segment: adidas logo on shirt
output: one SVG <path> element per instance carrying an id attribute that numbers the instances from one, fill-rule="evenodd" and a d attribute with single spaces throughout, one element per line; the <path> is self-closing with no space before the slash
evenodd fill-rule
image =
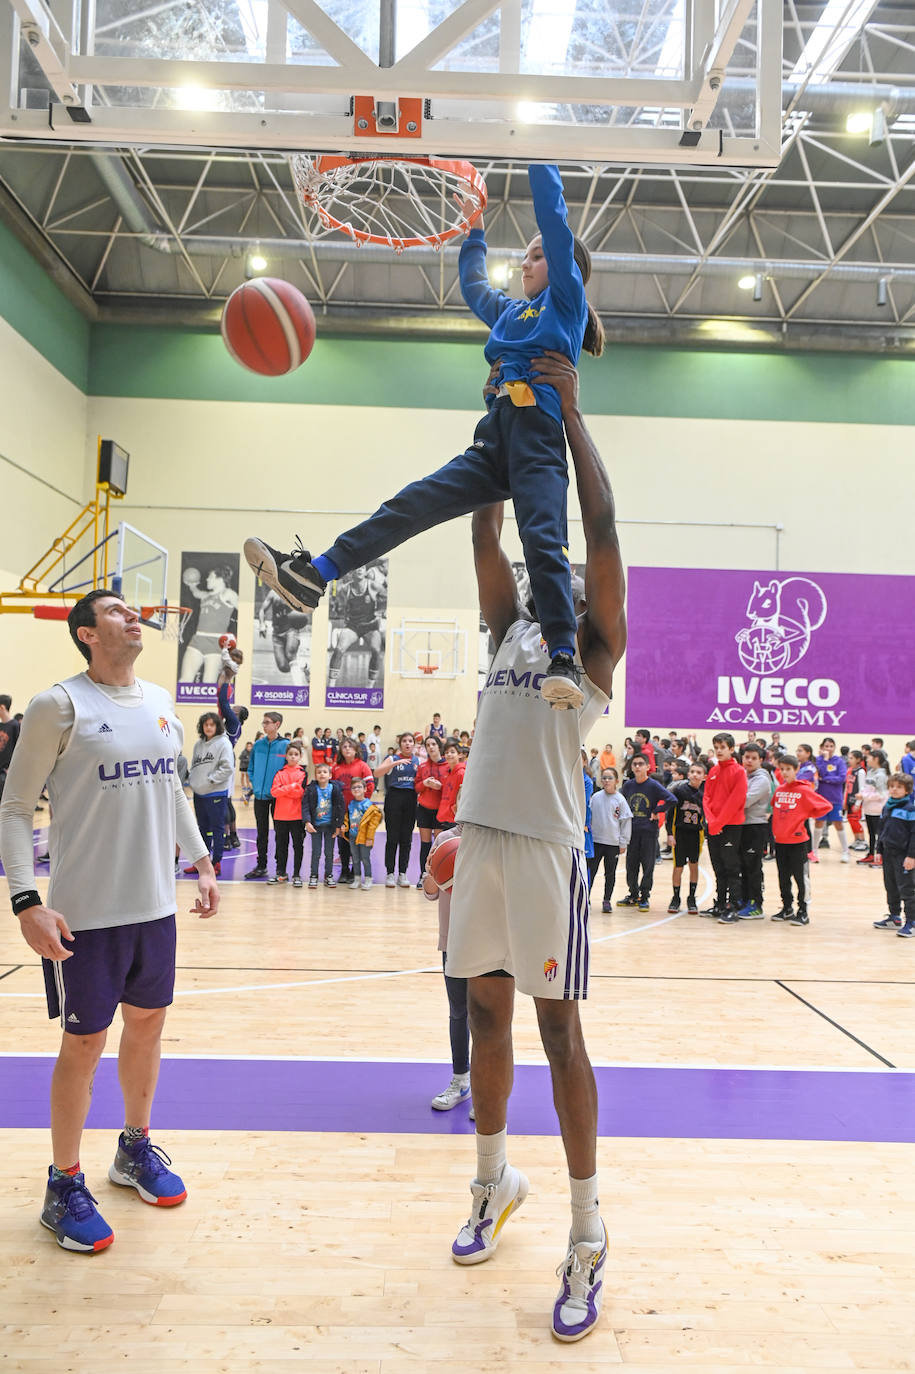
<path id="1" fill-rule="evenodd" d="M 108 733 L 113 733 L 112 729 L 107 723 L 103 722 L 99 727 L 98 732 L 99 734 Z"/>

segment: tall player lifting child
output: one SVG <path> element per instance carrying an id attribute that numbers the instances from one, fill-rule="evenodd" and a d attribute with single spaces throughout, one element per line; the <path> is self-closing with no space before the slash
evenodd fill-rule
<path id="1" fill-rule="evenodd" d="M 487 415 L 478 423 L 471 447 L 433 474 L 407 486 L 359 525 L 341 535 L 325 553 L 314 558 L 302 547 L 287 555 L 254 537 L 245 541 L 245 555 L 254 572 L 290 604 L 305 611 L 317 605 L 329 582 L 385 554 L 413 535 L 456 517 L 512 497 L 538 615 L 550 660 L 541 691 L 555 709 L 579 708 L 584 701 L 575 654 L 577 628 L 571 589 L 566 512 L 568 476 L 560 402 L 555 388 L 537 378 L 533 365 L 535 357 L 553 349 L 575 363 L 582 348 L 598 356 L 603 350 L 604 331 L 584 292 L 591 268 L 589 250 L 570 232 L 559 171 L 552 165 L 531 165 L 529 175 L 539 233 L 528 245 L 521 269 L 524 298 L 521 302 L 489 286 L 485 265 L 486 243 L 481 226 L 471 231 L 460 252 L 460 282 L 466 304 L 492 329 L 484 354 L 497 369 Z"/>

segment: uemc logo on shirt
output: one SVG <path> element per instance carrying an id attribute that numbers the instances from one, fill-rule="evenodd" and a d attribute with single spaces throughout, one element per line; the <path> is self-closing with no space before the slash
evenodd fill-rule
<path id="1" fill-rule="evenodd" d="M 831 677 L 783 676 L 807 655 L 814 632 L 825 623 L 828 607 L 823 589 L 809 578 L 794 576 L 762 583 L 755 578 L 746 606 L 748 625 L 740 629 L 734 637 L 740 664 L 754 676 L 724 675 L 717 676 L 717 708 L 709 713 L 709 721 L 736 725 L 839 726 L 846 712 L 833 710 L 840 700 L 840 685 Z"/>
<path id="2" fill-rule="evenodd" d="M 100 764 L 97 771 L 104 790 L 109 786 L 133 786 L 154 781 L 159 777 L 173 776 L 175 772 L 175 760 L 173 756 L 161 756 L 154 760 L 146 758 L 118 761 L 110 765 Z"/>
<path id="3" fill-rule="evenodd" d="M 545 677 L 545 673 L 532 670 L 516 671 L 510 667 L 491 671 L 486 680 L 484 690 L 500 687 L 507 688 L 520 688 L 531 694 L 539 693 L 541 685 Z"/>

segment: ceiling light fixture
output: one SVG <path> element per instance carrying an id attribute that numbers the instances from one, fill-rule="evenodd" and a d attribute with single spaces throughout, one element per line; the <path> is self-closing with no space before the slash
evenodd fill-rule
<path id="1" fill-rule="evenodd" d="M 747 274 L 739 277 L 737 284 L 738 288 L 742 290 L 753 290 L 756 284 L 757 278 L 755 274 Z"/>
<path id="2" fill-rule="evenodd" d="M 873 112 L 867 111 L 855 111 L 846 117 L 846 131 L 851 134 L 870 134 L 874 118 Z"/>

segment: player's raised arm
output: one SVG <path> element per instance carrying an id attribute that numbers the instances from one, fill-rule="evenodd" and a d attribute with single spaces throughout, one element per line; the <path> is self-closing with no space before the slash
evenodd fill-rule
<path id="1" fill-rule="evenodd" d="M 504 516 L 504 503 L 497 503 L 474 512 L 472 523 L 472 534 L 474 558 L 481 612 L 498 648 L 510 625 L 519 618 L 521 611 L 518 601 L 517 586 L 510 563 L 501 545 L 500 537 Z"/>
<path id="2" fill-rule="evenodd" d="M 579 637 L 583 663 L 590 679 L 609 694 L 613 670 L 625 651 L 627 634 L 625 611 L 625 578 L 615 518 L 615 503 L 608 473 L 585 424 L 579 408 L 577 370 L 561 353 L 549 351 L 534 361 L 535 380 L 547 382 L 557 390 L 561 400 L 562 414 L 575 471 L 586 546 L 585 590 L 586 610 Z"/>

